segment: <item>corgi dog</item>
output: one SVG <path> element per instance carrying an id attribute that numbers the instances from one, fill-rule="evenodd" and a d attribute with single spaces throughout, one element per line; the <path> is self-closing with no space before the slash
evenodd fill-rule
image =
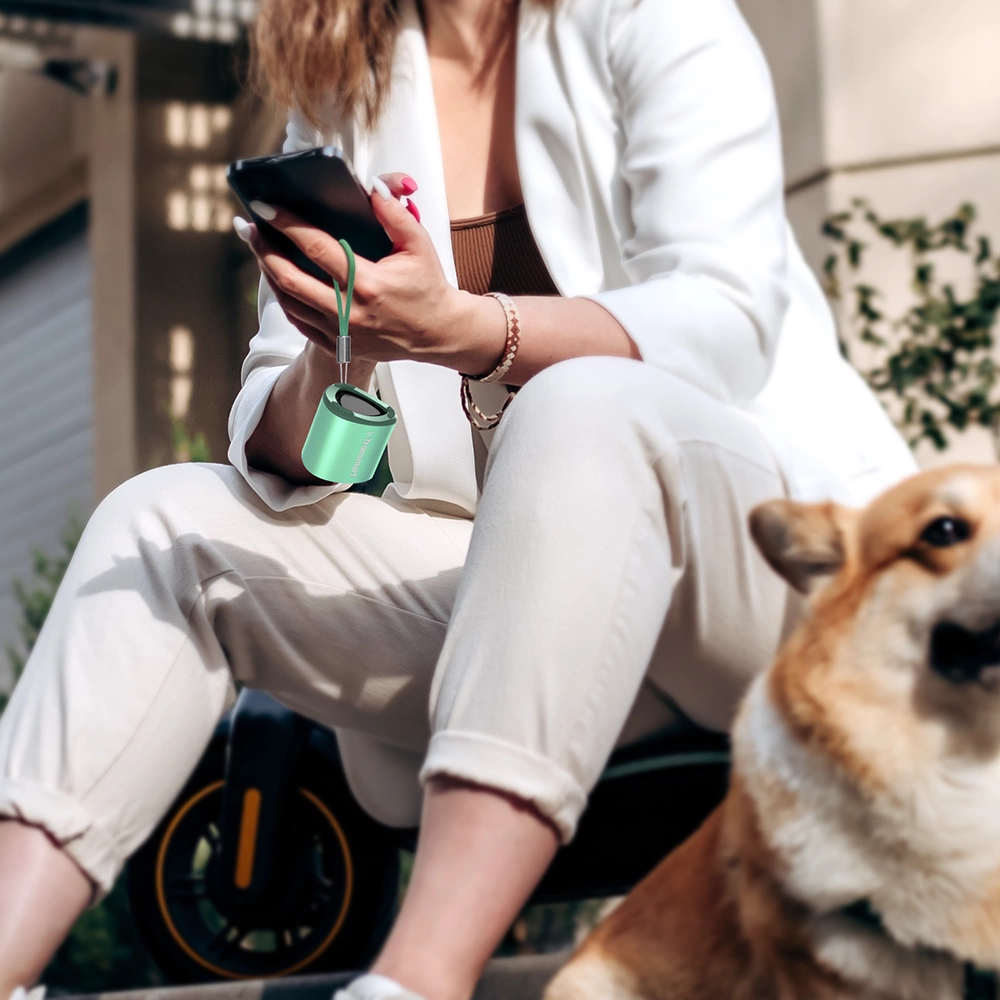
<path id="1" fill-rule="evenodd" d="M 665 859 L 588 938 L 548 987 L 544 1000 L 951 1000 L 996 998 L 1000 950 L 1000 467 L 954 466 L 921 473 L 886 491 L 864 510 L 775 500 L 753 510 L 749 526 L 763 557 L 806 599 L 804 612 L 770 668 L 751 684 L 734 723 L 732 774 L 727 798 L 694 835 Z"/>

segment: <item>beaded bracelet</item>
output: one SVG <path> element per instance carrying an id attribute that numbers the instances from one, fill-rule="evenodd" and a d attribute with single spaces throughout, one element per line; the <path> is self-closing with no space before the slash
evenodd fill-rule
<path id="1" fill-rule="evenodd" d="M 520 317 L 516 305 L 510 297 L 502 293 L 492 292 L 486 294 L 496 299 L 504 309 L 506 324 L 506 339 L 503 353 L 497 365 L 484 376 L 475 376 L 462 373 L 461 386 L 461 399 L 464 411 L 471 424 L 479 430 L 489 430 L 497 425 L 506 409 L 515 395 L 514 391 L 508 390 L 508 396 L 499 410 L 492 414 L 487 414 L 478 407 L 472 397 L 470 380 L 485 383 L 493 383 L 499 381 L 511 366 L 516 355 L 520 339 Z M 477 418 L 485 423 L 478 423 Z"/>

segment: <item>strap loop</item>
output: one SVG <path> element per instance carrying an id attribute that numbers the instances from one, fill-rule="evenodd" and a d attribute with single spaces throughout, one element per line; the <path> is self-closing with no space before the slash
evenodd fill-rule
<path id="1" fill-rule="evenodd" d="M 346 303 L 342 297 L 339 283 L 334 277 L 333 282 L 337 302 L 339 333 L 337 341 L 337 359 L 340 365 L 340 383 L 347 383 L 347 366 L 351 359 L 349 328 L 349 321 L 354 288 L 356 266 L 355 255 L 346 240 L 340 238 L 338 242 L 344 251 L 348 262 L 348 277 L 346 295 Z"/>
<path id="2" fill-rule="evenodd" d="M 348 262 L 348 278 L 346 296 L 346 307 L 342 298 L 339 282 L 333 278 L 333 282 L 337 301 L 339 325 L 339 336 L 344 337 L 348 336 L 349 320 L 354 287 L 356 266 L 355 255 L 346 240 L 340 238 L 338 242 L 344 251 Z"/>

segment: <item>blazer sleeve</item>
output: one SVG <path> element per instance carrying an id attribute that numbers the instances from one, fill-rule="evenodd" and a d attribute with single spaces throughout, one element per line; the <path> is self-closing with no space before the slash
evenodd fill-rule
<path id="1" fill-rule="evenodd" d="M 230 411 L 229 424 L 230 445 L 228 458 L 254 491 L 272 510 L 279 511 L 314 503 L 334 493 L 349 489 L 352 484 L 295 485 L 278 475 L 253 468 L 247 460 L 245 447 L 260 420 L 275 382 L 285 369 L 304 349 L 307 339 L 289 322 L 264 277 L 259 283 L 258 302 L 259 331 L 250 341 L 249 352 L 241 369 L 241 388 Z M 322 144 L 325 138 L 294 112 L 290 114 L 283 151 L 290 152 Z"/>
<path id="2" fill-rule="evenodd" d="M 589 296 L 614 315 L 634 340 L 644 360 L 684 378 L 722 401 L 738 405 L 749 401 L 763 387 L 770 370 L 788 300 L 786 289 L 786 231 L 780 138 L 774 94 L 768 69 L 755 39 L 732 0 L 617 0 L 608 22 L 608 62 L 619 111 L 623 145 L 621 170 L 631 201 L 621 242 L 623 266 L 632 284 Z"/>

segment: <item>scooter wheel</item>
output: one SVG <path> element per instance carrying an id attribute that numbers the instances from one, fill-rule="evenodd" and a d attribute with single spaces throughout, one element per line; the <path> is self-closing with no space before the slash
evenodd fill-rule
<path id="1" fill-rule="evenodd" d="M 300 973 L 363 968 L 384 940 L 395 911 L 399 880 L 399 851 L 389 832 L 365 815 L 352 796 L 340 771 L 311 747 L 302 754 L 287 805 L 297 847 L 288 865 L 288 898 L 276 911 L 275 920 L 220 909 L 212 899 L 210 867 L 218 856 L 220 842 L 219 819 L 222 797 L 226 740 L 216 736 L 184 790 L 149 839 L 130 860 L 127 871 L 128 896 L 139 936 L 163 973 L 177 983 L 281 977 Z"/>

